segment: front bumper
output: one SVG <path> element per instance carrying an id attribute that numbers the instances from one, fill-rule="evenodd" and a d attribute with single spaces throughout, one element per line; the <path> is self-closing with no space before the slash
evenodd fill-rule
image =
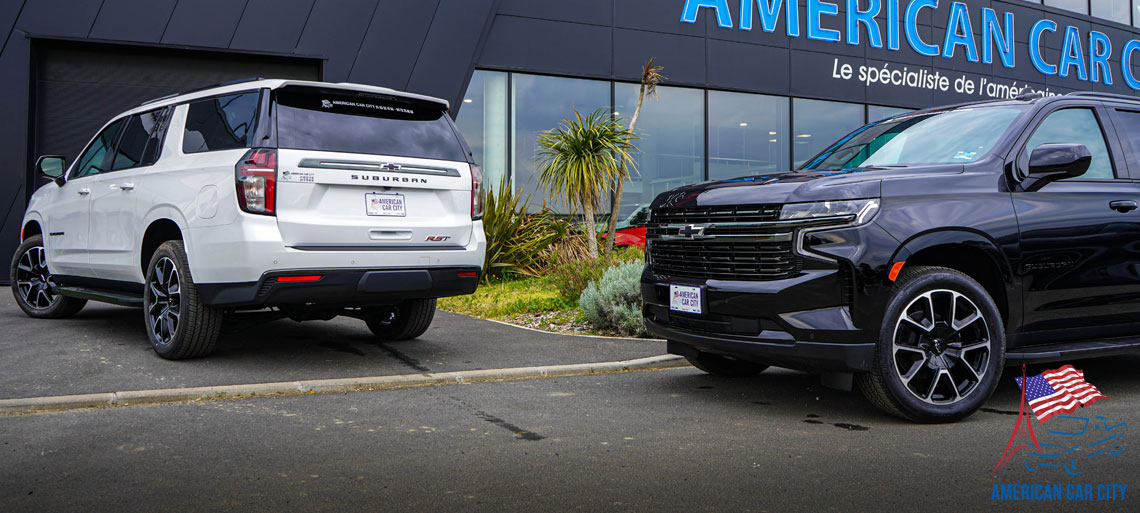
<path id="1" fill-rule="evenodd" d="M 457 267 L 453 268 L 407 269 L 311 269 L 265 273 L 259 280 L 251 282 L 219 283 L 197 283 L 200 298 L 205 304 L 215 307 L 260 307 L 295 304 L 342 306 L 367 306 L 393 304 L 403 300 L 447 297 L 474 293 L 478 284 L 481 269 L 475 267 Z M 320 278 L 312 281 L 280 281 L 301 276 Z"/>

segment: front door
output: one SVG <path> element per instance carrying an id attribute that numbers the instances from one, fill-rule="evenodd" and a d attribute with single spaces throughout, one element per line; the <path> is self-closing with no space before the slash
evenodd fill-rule
<path id="1" fill-rule="evenodd" d="M 1045 143 L 1073 143 L 1085 145 L 1094 157 L 1085 176 L 1051 183 L 1034 192 L 1019 192 L 1012 195 L 1021 234 L 1021 257 L 1017 269 L 1023 279 L 1025 332 L 1049 330 L 1052 338 L 1027 338 L 1031 342 L 1052 342 L 1067 339 L 1090 339 L 1124 335 L 1130 332 L 1130 323 L 1140 318 L 1140 211 L 1129 206 L 1140 204 L 1140 186 L 1129 180 L 1118 149 L 1101 126 L 1106 112 L 1093 107 L 1072 107 L 1055 110 L 1045 116 L 1026 143 L 1020 161 L 1025 166 L 1034 148 Z"/>
<path id="2" fill-rule="evenodd" d="M 59 189 L 50 206 L 45 209 L 45 248 L 47 252 L 49 269 L 55 275 L 89 277 L 94 277 L 88 256 L 89 234 L 89 218 L 91 199 L 99 174 L 108 169 L 111 151 L 122 123 L 117 120 L 99 133 L 71 168 L 66 181 Z"/>

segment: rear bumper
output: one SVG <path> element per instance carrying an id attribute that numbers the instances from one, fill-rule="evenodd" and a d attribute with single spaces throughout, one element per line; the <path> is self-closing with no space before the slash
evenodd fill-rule
<path id="1" fill-rule="evenodd" d="M 337 306 L 361 306 L 391 304 L 408 299 L 436 298 L 470 294 L 476 290 L 480 274 L 478 266 L 422 269 L 313 269 L 267 272 L 257 282 L 201 283 L 197 285 L 199 296 L 205 304 L 216 307 L 259 307 L 294 304 L 309 304 Z M 279 277 L 320 276 L 314 281 L 278 281 Z"/>

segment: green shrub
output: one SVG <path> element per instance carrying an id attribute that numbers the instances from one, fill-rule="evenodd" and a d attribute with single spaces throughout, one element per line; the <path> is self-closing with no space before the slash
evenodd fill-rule
<path id="1" fill-rule="evenodd" d="M 588 322 L 598 329 L 612 331 L 629 336 L 648 336 L 642 315 L 642 303 L 640 289 L 640 278 L 644 266 L 641 262 L 631 261 L 606 269 L 599 280 L 590 282 L 579 298 L 579 307 Z"/>
<path id="2" fill-rule="evenodd" d="M 552 245 L 546 275 L 550 277 L 555 287 L 564 299 L 571 302 L 577 301 L 582 293 L 591 282 L 599 280 L 606 270 L 616 265 L 632 262 L 644 267 L 644 252 L 636 248 L 619 250 L 595 259 L 589 257 L 584 238 L 580 235 L 575 235 Z"/>
<path id="3" fill-rule="evenodd" d="M 512 193 L 510 185 L 503 181 L 498 188 L 489 190 L 486 196 L 483 222 L 487 243 L 487 251 L 483 272 L 486 279 L 512 276 L 535 276 L 547 265 L 548 249 L 552 243 L 564 239 L 571 229 L 570 223 L 556 218 L 553 212 L 544 206 L 537 212 L 528 212 L 529 202 Z"/>

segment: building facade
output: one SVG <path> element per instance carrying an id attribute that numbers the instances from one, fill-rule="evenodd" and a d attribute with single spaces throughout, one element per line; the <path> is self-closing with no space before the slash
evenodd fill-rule
<path id="1" fill-rule="evenodd" d="M 574 113 L 606 108 L 623 118 L 633 112 L 642 65 L 653 57 L 666 78 L 656 97 L 646 101 L 639 124 L 638 174 L 626 188 L 621 215 L 666 189 L 703 180 L 789 170 L 860 124 L 911 109 L 950 103 L 1089 90 L 1135 95 L 1140 91 L 1140 13 L 1140 0 L 151 0 L 0 0 L 0 105 L 0 150 L 7 156 L 0 194 L 0 254 L 12 254 L 26 198 L 43 182 L 33 175 L 35 157 L 44 154 L 77 155 L 98 127 L 116 113 L 151 98 L 228 80 L 257 76 L 359 82 L 443 97 L 493 185 L 503 183 L 541 203 L 547 200 L 536 188 L 535 138 Z"/>

